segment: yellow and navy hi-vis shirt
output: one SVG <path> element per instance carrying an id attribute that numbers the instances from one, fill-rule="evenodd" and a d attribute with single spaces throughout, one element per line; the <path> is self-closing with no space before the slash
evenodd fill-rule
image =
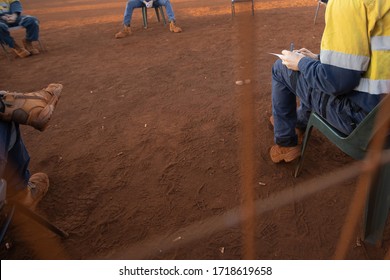
<path id="1" fill-rule="evenodd" d="M 354 90 L 376 95 L 386 93 L 390 93 L 390 0 L 330 0 L 327 6 L 325 17 L 326 24 L 321 43 L 321 63 L 343 68 L 362 72 L 362 77 Z"/>
<path id="2" fill-rule="evenodd" d="M 0 15 L 3 14 L 11 14 L 16 12 L 21 14 L 22 10 L 21 4 L 19 0 L 0 0 Z"/>

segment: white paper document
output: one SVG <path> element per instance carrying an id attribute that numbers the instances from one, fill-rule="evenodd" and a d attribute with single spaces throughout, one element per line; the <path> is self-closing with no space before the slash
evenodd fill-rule
<path id="1" fill-rule="evenodd" d="M 284 55 L 280 54 L 274 53 L 270 53 L 268 54 L 274 55 L 280 58 Z"/>

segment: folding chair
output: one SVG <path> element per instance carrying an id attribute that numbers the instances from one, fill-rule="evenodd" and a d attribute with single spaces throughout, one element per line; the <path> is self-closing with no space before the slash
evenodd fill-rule
<path id="1" fill-rule="evenodd" d="M 254 14 L 254 0 L 232 0 L 231 3 L 231 7 L 232 17 L 236 16 L 235 15 L 235 3 L 248 2 L 252 2 L 251 11 L 252 9 L 252 17 Z"/>
<path id="2" fill-rule="evenodd" d="M 0 209 L 2 221 L 0 229 L 0 244 L 2 244 L 7 231 L 11 223 L 13 217 L 16 211 L 18 211 L 42 225 L 54 233 L 63 238 L 66 238 L 70 235 L 56 226 L 33 211 L 27 208 L 21 204 L 15 201 L 6 201 L 6 192 L 7 184 L 4 179 L 0 179 Z"/>
<path id="3" fill-rule="evenodd" d="M 294 176 L 296 177 L 300 174 L 306 150 L 313 126 L 317 129 L 342 151 L 355 159 L 363 159 L 367 151 L 369 144 L 374 136 L 385 124 L 385 120 L 376 120 L 376 116 L 383 102 L 382 100 L 348 136 L 340 132 L 329 124 L 320 116 L 316 113 L 312 112 L 309 119 L 302 146 L 301 155 L 297 164 Z M 366 205 L 363 221 L 362 239 L 366 242 L 377 245 L 381 245 L 385 225 L 390 207 L 390 163 L 381 166 L 373 183 Z M 387 143 L 385 149 L 390 149 L 390 143 Z"/>
<path id="4" fill-rule="evenodd" d="M 6 50 L 5 45 L 3 42 L 0 42 L 1 45 L 4 52 L 8 59 L 9 60 L 10 60 L 10 56 L 8 51 Z M 10 32 L 22 29 L 25 27 L 21 26 L 16 26 L 14 27 L 10 27 L 9 30 Z M 45 50 L 45 49 L 40 39 L 36 40 L 38 41 L 39 47 L 41 52 L 44 52 Z"/>
<path id="5" fill-rule="evenodd" d="M 160 13 L 163 20 L 164 26 L 166 25 L 166 21 L 164 13 L 163 6 L 153 6 L 153 9 L 154 7 L 158 22 L 160 22 Z M 148 25 L 147 12 L 148 8 L 143 4 L 142 8 L 143 22 L 144 28 L 147 29 Z"/>

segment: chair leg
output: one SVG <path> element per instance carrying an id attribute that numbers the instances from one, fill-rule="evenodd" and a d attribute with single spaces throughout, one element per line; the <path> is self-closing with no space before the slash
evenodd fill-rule
<path id="1" fill-rule="evenodd" d="M 156 16 L 159 23 L 160 21 L 160 16 L 159 11 L 159 7 L 156 7 L 155 10 Z"/>
<path id="2" fill-rule="evenodd" d="M 164 26 L 167 24 L 163 8 L 163 6 L 159 6 L 159 9 L 163 20 Z"/>
<path id="3" fill-rule="evenodd" d="M 368 243 L 375 245 L 379 247 L 382 245 L 383 234 L 389 212 L 390 206 L 390 162 L 380 168 L 376 180 L 371 189 L 368 200 L 367 199 L 363 223 L 362 240 Z"/>
<path id="4" fill-rule="evenodd" d="M 144 6 L 142 6 L 143 23 L 145 29 L 147 29 L 148 25 L 147 18 L 147 8 Z"/>
<path id="5" fill-rule="evenodd" d="M 45 52 L 46 51 L 41 41 L 42 40 L 38 40 L 38 42 L 41 52 Z"/>
<path id="6" fill-rule="evenodd" d="M 302 145 L 301 152 L 301 154 L 295 170 L 294 176 L 295 178 L 299 176 L 302 168 L 304 159 L 305 153 L 308 143 L 312 130 L 313 126 L 309 122 L 307 127 Z"/>

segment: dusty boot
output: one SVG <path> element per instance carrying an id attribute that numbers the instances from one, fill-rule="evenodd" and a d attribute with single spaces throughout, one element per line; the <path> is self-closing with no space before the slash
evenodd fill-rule
<path id="1" fill-rule="evenodd" d="M 126 37 L 131 35 L 132 34 L 131 27 L 129 26 L 124 25 L 122 30 L 115 34 L 115 38 L 118 39 Z"/>
<path id="2" fill-rule="evenodd" d="M 45 130 L 57 104 L 63 87 L 61 84 L 51 84 L 46 88 L 37 92 L 25 93 L 20 93 L 0 92 L 0 101 L 2 104 L 0 114 L 0 120 L 7 121 L 13 121 L 17 123 L 29 125 L 40 131 Z"/>
<path id="3" fill-rule="evenodd" d="M 175 22 L 171 21 L 170 24 L 170 31 L 175 33 L 179 33 L 183 31 L 182 30 L 180 27 L 176 26 Z"/>
<path id="4" fill-rule="evenodd" d="M 275 145 L 271 147 L 270 154 L 271 159 L 274 163 L 278 163 L 282 161 L 289 162 L 290 162 L 296 159 L 300 156 L 300 152 L 301 152 L 300 146 L 288 147 L 284 147 L 277 145 Z"/>
<path id="5" fill-rule="evenodd" d="M 22 40 L 24 48 L 29 52 L 34 55 L 41 53 L 39 51 L 39 50 L 32 45 L 32 42 L 25 39 Z"/>
<path id="6" fill-rule="evenodd" d="M 31 210 L 35 210 L 37 205 L 45 195 L 47 193 L 49 186 L 49 179 L 46 173 L 34 173 L 30 178 L 27 187 L 23 190 L 18 193 L 13 199 L 17 201 L 23 205 Z"/>
<path id="7" fill-rule="evenodd" d="M 14 52 L 13 53 L 18 57 L 23 58 L 30 56 L 32 54 L 29 51 L 24 48 L 21 47 L 15 43 L 14 46 L 15 47 L 10 49 Z"/>

